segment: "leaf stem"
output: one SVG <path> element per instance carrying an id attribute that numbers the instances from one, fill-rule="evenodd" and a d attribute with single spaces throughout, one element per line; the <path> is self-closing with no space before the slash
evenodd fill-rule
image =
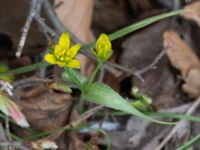
<path id="1" fill-rule="evenodd" d="M 95 69 L 92 73 L 90 77 L 86 87 L 86 92 L 85 90 L 86 93 L 90 90 L 92 83 L 94 80 L 97 74 L 103 63 L 103 61 L 98 61 L 98 63 Z"/>
<path id="2" fill-rule="evenodd" d="M 67 73 L 68 74 L 71 81 L 76 84 L 81 91 L 82 93 L 84 89 L 83 86 L 83 85 L 75 73 L 73 69 L 65 67 L 64 68 L 64 69 Z"/>

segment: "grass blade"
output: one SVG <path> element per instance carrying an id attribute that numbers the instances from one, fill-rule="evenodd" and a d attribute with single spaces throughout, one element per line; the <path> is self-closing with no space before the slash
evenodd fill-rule
<path id="1" fill-rule="evenodd" d="M 115 40 L 130 33 L 142 28 L 153 23 L 155 23 L 155 22 L 160 20 L 163 19 L 173 16 L 178 15 L 178 14 L 190 11 L 192 10 L 175 10 L 177 11 L 173 11 L 169 12 L 159 15 L 147 18 L 137 23 L 130 25 L 115 32 L 109 35 L 111 41 L 114 40 Z"/>

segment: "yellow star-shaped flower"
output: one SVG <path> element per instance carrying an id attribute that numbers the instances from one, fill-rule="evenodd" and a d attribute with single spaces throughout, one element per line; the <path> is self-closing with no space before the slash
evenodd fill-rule
<path id="1" fill-rule="evenodd" d="M 77 53 L 80 48 L 80 44 L 76 44 L 71 47 L 70 46 L 70 38 L 68 34 L 69 33 L 63 32 L 60 37 L 58 42 L 54 47 L 53 45 L 53 50 L 49 53 L 44 56 L 44 60 L 51 64 L 56 64 L 61 67 L 76 68 L 80 68 L 80 62 L 76 59 L 74 59 Z"/>

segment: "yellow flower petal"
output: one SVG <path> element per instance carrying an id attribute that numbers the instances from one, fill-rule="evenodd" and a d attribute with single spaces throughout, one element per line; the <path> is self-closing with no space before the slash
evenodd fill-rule
<path id="1" fill-rule="evenodd" d="M 66 67 L 79 69 L 80 67 L 80 63 L 77 59 L 73 59 L 69 61 L 66 65 Z"/>
<path id="2" fill-rule="evenodd" d="M 56 57 L 57 58 L 61 57 L 64 53 L 64 48 L 63 50 L 61 46 L 57 44 L 54 49 L 54 54 Z"/>
<path id="3" fill-rule="evenodd" d="M 54 55 L 52 54 L 47 54 L 44 56 L 44 60 L 51 64 L 56 64 L 56 59 Z"/>
<path id="4" fill-rule="evenodd" d="M 59 40 L 58 44 L 64 49 L 69 49 L 70 45 L 70 38 L 68 34 L 69 33 L 63 32 L 60 37 Z"/>
<path id="5" fill-rule="evenodd" d="M 105 34 L 101 34 L 97 40 L 96 45 L 96 51 L 98 58 L 104 60 L 108 59 L 108 54 L 109 56 L 110 51 L 112 51 L 112 46 L 108 36 Z"/>
<path id="6" fill-rule="evenodd" d="M 69 50 L 69 56 L 70 54 L 69 58 L 71 59 L 74 58 L 80 48 L 80 44 L 76 44 L 72 46 Z"/>
<path id="7" fill-rule="evenodd" d="M 65 65 L 65 63 L 60 61 L 57 61 L 56 64 L 60 67 L 64 67 Z"/>

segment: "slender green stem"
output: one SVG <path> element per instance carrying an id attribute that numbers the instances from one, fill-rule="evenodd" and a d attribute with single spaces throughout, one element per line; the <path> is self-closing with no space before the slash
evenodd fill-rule
<path id="1" fill-rule="evenodd" d="M 82 90 L 82 96 L 81 94 L 79 105 L 79 110 L 81 114 L 83 111 L 83 107 L 85 100 L 83 97 L 84 94 L 88 94 L 86 93 L 90 90 L 93 80 L 94 82 L 94 79 L 96 76 L 99 70 L 103 63 L 103 61 L 99 61 L 95 69 L 92 73 L 90 77 L 88 82 L 84 88 L 83 86 L 84 90 L 83 92 Z"/>
<path id="2" fill-rule="evenodd" d="M 83 112 L 83 108 L 85 100 L 84 99 L 82 96 L 82 94 L 79 100 L 78 107 L 78 109 L 80 114 L 84 113 Z"/>
<path id="3" fill-rule="evenodd" d="M 68 74 L 71 81 L 76 84 L 81 91 L 82 93 L 84 89 L 83 90 L 83 85 L 76 74 L 75 74 L 74 70 L 70 68 L 64 67 L 65 70 Z"/>
<path id="4" fill-rule="evenodd" d="M 86 92 L 88 92 L 89 91 L 93 81 L 94 81 L 95 78 L 97 74 L 103 63 L 103 61 L 99 61 L 95 69 L 92 73 L 87 84 L 86 88 Z"/>

